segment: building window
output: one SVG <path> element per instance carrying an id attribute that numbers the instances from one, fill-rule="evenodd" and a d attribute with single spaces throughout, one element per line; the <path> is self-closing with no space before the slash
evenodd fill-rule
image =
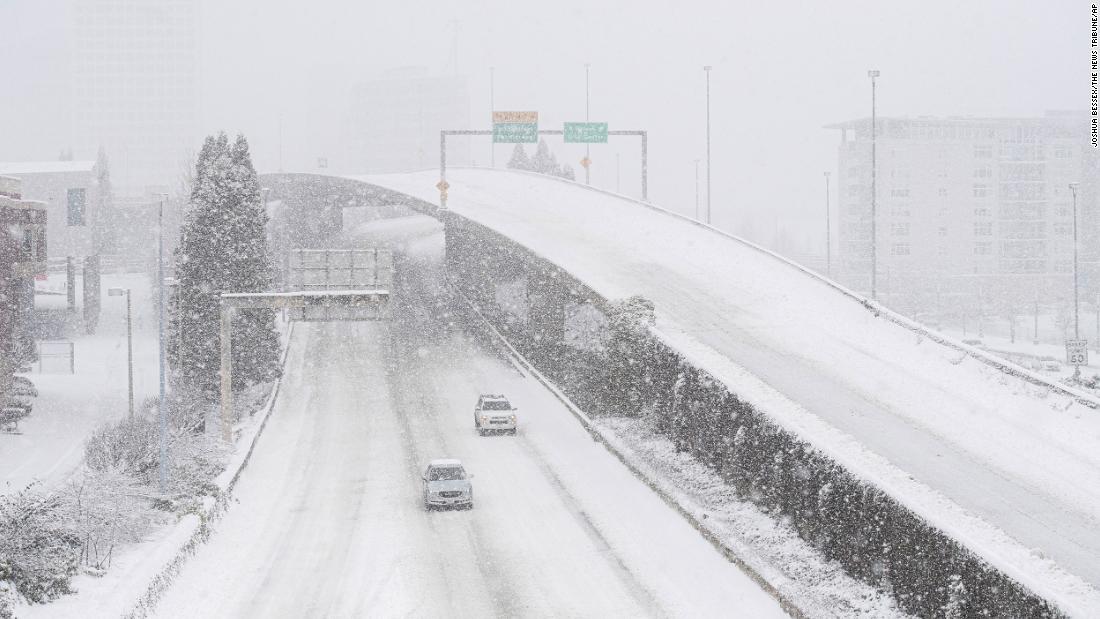
<path id="1" fill-rule="evenodd" d="M 985 159 L 992 158 L 992 145 L 974 145 L 974 158 Z"/>
<path id="2" fill-rule="evenodd" d="M 1072 224 L 1064 222 L 1057 222 L 1053 224 L 1053 231 L 1056 236 L 1068 236 L 1072 235 Z"/>
<path id="3" fill-rule="evenodd" d="M 941 197 L 945 197 L 949 194 L 948 193 L 947 189 L 942 187 L 938 189 L 938 195 Z"/>
<path id="4" fill-rule="evenodd" d="M 976 178 L 992 178 L 993 175 L 992 168 L 988 167 L 975 168 L 973 176 Z"/>
<path id="5" fill-rule="evenodd" d="M 891 193 L 891 197 L 909 197 L 909 188 L 892 188 Z"/>
<path id="6" fill-rule="evenodd" d="M 1060 159 L 1066 159 L 1072 157 L 1072 151 L 1071 147 L 1067 146 L 1057 146 L 1054 150 L 1054 157 Z"/>
<path id="7" fill-rule="evenodd" d="M 973 210 L 974 217 L 987 217 L 991 216 L 991 210 L 987 207 L 978 207 Z"/>
<path id="8" fill-rule="evenodd" d="M 973 227 L 975 236 L 992 236 L 992 222 L 975 222 Z"/>
<path id="9" fill-rule="evenodd" d="M 974 184 L 973 187 L 973 196 L 976 198 L 984 198 L 988 196 L 988 186 L 983 184 Z"/>
<path id="10" fill-rule="evenodd" d="M 1059 260 L 1054 262 L 1054 271 L 1058 273 L 1068 273 L 1072 272 L 1072 262 L 1067 260 Z"/>
<path id="11" fill-rule="evenodd" d="M 891 226 L 891 236 L 908 236 L 910 231 L 910 223 L 892 223 Z"/>
<path id="12" fill-rule="evenodd" d="M 891 254 L 897 256 L 905 256 L 910 255 L 910 247 L 909 243 L 896 243 L 892 245 Z"/>
<path id="13" fill-rule="evenodd" d="M 946 237 L 948 234 L 948 228 L 945 226 L 940 226 L 938 229 L 938 235 L 942 237 Z"/>
<path id="14" fill-rule="evenodd" d="M 69 226 L 85 226 L 86 193 L 84 188 L 70 188 L 67 192 L 67 222 Z"/>
<path id="15" fill-rule="evenodd" d="M 974 246 L 973 253 L 976 255 L 983 255 L 981 256 L 991 255 L 992 251 L 992 242 L 977 242 Z"/>

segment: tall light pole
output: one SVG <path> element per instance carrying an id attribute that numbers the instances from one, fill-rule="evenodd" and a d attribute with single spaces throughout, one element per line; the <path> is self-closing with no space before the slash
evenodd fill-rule
<path id="1" fill-rule="evenodd" d="M 167 488 L 168 449 L 167 424 L 167 419 L 165 407 L 165 357 L 164 334 L 164 308 L 165 304 L 164 285 L 163 242 L 163 218 L 164 204 L 169 194 L 159 193 L 160 198 L 158 212 L 158 254 L 157 258 L 158 266 L 158 274 L 157 287 L 159 299 L 158 304 L 158 346 L 159 380 L 158 414 L 159 428 L 159 450 L 160 454 L 158 471 L 160 492 L 165 495 Z"/>
<path id="2" fill-rule="evenodd" d="M 590 119 L 590 79 L 590 63 L 585 63 L 585 108 L 586 106 L 585 119 L 587 123 Z M 585 163 L 585 181 L 586 185 L 590 185 L 590 168 L 591 164 L 590 153 L 590 145 L 586 143 L 585 148 L 586 148 Z"/>
<path id="3" fill-rule="evenodd" d="M 621 193 L 620 176 L 620 153 L 616 152 L 616 193 Z"/>
<path id="4" fill-rule="evenodd" d="M 881 73 L 877 70 L 869 70 L 867 75 L 871 78 L 872 92 L 872 121 L 871 126 L 872 132 L 871 167 L 872 174 L 871 193 L 871 299 L 877 299 L 877 218 L 876 211 L 877 189 L 877 130 L 876 107 L 876 79 Z"/>
<path id="5" fill-rule="evenodd" d="M 492 119 L 492 115 L 495 110 L 495 67 L 489 67 L 490 77 L 490 113 Z M 495 142 L 491 138 L 490 142 L 491 156 L 490 160 L 492 168 L 495 168 Z"/>
<path id="6" fill-rule="evenodd" d="M 710 103 L 710 77 L 711 65 L 707 65 L 703 67 L 706 78 L 706 223 L 711 223 L 711 126 Z"/>
<path id="7" fill-rule="evenodd" d="M 1078 255 L 1077 195 L 1078 183 L 1074 182 L 1069 184 L 1073 198 L 1073 274 L 1074 296 L 1074 340 L 1080 340 L 1079 325 L 1079 298 Z M 1080 365 L 1075 365 L 1074 378 L 1079 380 L 1080 374 Z"/>
<path id="8" fill-rule="evenodd" d="M 121 296 L 125 295 L 126 299 L 127 343 L 128 347 L 128 405 L 129 417 L 132 418 L 134 414 L 133 362 L 132 329 L 131 298 L 131 292 L 129 288 L 117 288 L 113 287 L 108 289 L 108 296 Z"/>
<path id="9" fill-rule="evenodd" d="M 827 276 L 831 277 L 831 232 L 830 209 L 830 172 L 825 170 L 824 174 L 826 189 L 826 219 L 826 248 L 827 270 Z"/>
<path id="10" fill-rule="evenodd" d="M 695 220 L 699 222 L 700 216 L 700 211 L 699 213 L 700 205 L 699 182 L 699 166 L 700 160 L 695 158 L 694 162 L 695 174 Z"/>

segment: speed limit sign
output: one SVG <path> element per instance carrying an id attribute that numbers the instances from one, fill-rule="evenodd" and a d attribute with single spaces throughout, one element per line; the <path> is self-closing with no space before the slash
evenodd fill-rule
<path id="1" fill-rule="evenodd" d="M 1087 340 L 1066 340 L 1066 344 L 1067 364 L 1075 366 L 1082 366 L 1088 364 Z"/>

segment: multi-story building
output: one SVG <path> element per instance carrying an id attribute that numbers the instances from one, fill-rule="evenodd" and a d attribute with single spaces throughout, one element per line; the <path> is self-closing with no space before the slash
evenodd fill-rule
<path id="1" fill-rule="evenodd" d="M 147 196 L 150 192 L 176 186 L 190 153 L 198 149 L 198 36 L 199 0 L 75 0 L 75 39 L 73 94 L 73 143 L 77 156 L 92 158 L 101 146 L 110 157 L 115 194 L 123 196 Z"/>
<path id="2" fill-rule="evenodd" d="M 345 135 L 346 165 L 349 171 L 360 173 L 396 172 L 430 168 L 439 163 L 440 129 L 469 129 L 470 102 L 466 79 L 459 77 L 429 77 L 426 70 L 407 68 L 393 71 L 381 78 L 359 83 L 354 87 Z M 448 159 L 458 165 L 469 164 L 469 141 L 451 138 L 448 142 Z"/>
<path id="3" fill-rule="evenodd" d="M 39 162 L 0 163 L 0 175 L 19 178 L 21 182 L 21 192 L 24 197 L 44 203 L 48 223 L 49 247 L 49 258 L 79 257 L 88 256 L 100 253 L 100 237 L 103 225 L 96 174 L 94 161 L 46 161 Z"/>
<path id="4" fill-rule="evenodd" d="M 0 397 L 10 388 L 12 374 L 33 357 L 32 328 L 31 324 L 35 277 L 46 272 L 46 206 L 36 201 L 24 200 L 20 179 L 0 175 Z"/>
<path id="5" fill-rule="evenodd" d="M 1070 183 L 1077 183 L 1077 225 L 1080 253 L 1082 298 L 1094 298 L 1100 291 L 1100 157 L 1089 141 L 1089 119 L 1085 113 L 1065 112 L 1030 118 L 877 118 L 876 199 L 877 291 L 880 301 L 906 312 L 931 311 L 941 314 L 1021 314 L 1035 302 L 1049 303 L 1072 294 L 1074 203 Z M 838 163 L 838 267 L 834 272 L 846 285 L 863 292 L 870 292 L 872 152 L 871 120 L 866 118 L 829 126 L 841 132 Z"/>

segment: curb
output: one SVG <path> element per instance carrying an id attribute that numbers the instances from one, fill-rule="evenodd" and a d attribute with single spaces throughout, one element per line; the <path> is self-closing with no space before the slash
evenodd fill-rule
<path id="1" fill-rule="evenodd" d="M 198 547 L 207 541 L 212 533 L 211 525 L 219 520 L 228 508 L 229 498 L 248 462 L 269 419 L 281 387 L 282 379 L 280 375 L 260 412 L 262 418 L 257 426 L 245 451 L 234 453 L 225 471 L 213 481 L 220 488 L 217 496 L 205 502 L 196 528 L 170 560 L 152 577 L 146 590 L 133 604 L 130 610 L 122 615 L 127 619 L 142 619 L 149 616 L 163 594 L 173 583 L 175 578 Z M 292 321 L 287 332 L 287 343 L 279 365 L 284 369 L 289 352 L 294 326 Z M 177 526 L 184 524 L 182 520 Z"/>
<path id="2" fill-rule="evenodd" d="M 752 563 L 764 563 L 763 559 L 751 562 L 725 543 L 698 518 L 677 501 L 658 479 L 644 470 L 623 452 L 602 430 L 595 426 L 587 414 L 580 409 L 548 379 L 518 352 L 465 296 L 452 288 L 454 295 L 462 300 L 478 318 L 489 333 L 500 351 L 506 355 L 511 363 L 534 378 L 565 406 L 586 432 L 616 458 L 638 479 L 648 487 L 692 526 L 697 532 L 729 561 L 734 564 L 777 601 L 783 610 L 796 619 L 809 619 L 814 616 L 796 600 L 783 591 L 782 583 L 771 580 L 765 574 L 765 566 L 753 565 Z M 766 570 L 780 573 L 776 568 Z"/>

